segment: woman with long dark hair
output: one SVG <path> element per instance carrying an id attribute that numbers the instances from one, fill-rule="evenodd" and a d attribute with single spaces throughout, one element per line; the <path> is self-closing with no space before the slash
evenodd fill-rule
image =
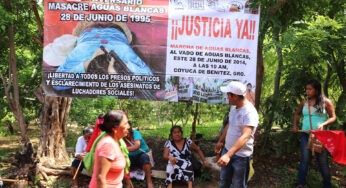
<path id="1" fill-rule="evenodd" d="M 104 117 L 103 124 L 99 124 L 99 128 L 107 133 L 97 144 L 95 151 L 95 159 L 92 178 L 89 187 L 94 188 L 109 187 L 122 188 L 122 180 L 124 176 L 124 171 L 126 164 L 126 159 L 122 151 L 121 146 L 120 139 L 126 136 L 130 127 L 128 123 L 128 119 L 124 112 L 119 110 L 112 110 L 107 113 Z"/>
<path id="2" fill-rule="evenodd" d="M 312 130 L 325 130 L 327 127 L 329 125 L 336 121 L 336 117 L 332 101 L 323 95 L 320 82 L 314 80 L 310 80 L 306 85 L 306 90 L 307 100 L 302 101 L 294 116 L 293 127 L 293 131 L 296 132 L 298 131 L 297 121 L 298 121 L 301 114 L 303 115 L 302 126 L 302 130 L 310 131 L 312 126 Z M 309 137 L 309 133 L 303 132 L 301 135 L 301 160 L 299 168 L 298 179 L 298 187 L 303 187 L 306 183 L 306 177 L 308 170 L 308 166 L 312 156 L 312 152 L 306 148 L 308 141 Z M 323 188 L 331 187 L 331 179 L 330 170 L 328 164 L 328 152 L 329 151 L 325 150 L 321 153 L 316 153 L 316 157 L 323 179 Z M 310 124 L 310 120 L 309 115 L 311 118 L 311 126 Z"/>

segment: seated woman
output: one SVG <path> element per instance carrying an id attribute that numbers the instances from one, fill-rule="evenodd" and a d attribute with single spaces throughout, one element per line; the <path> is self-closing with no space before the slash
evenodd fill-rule
<path id="1" fill-rule="evenodd" d="M 74 177 L 76 173 L 77 173 L 77 174 L 74 180 L 74 187 L 78 187 L 78 176 L 83 169 L 84 167 L 84 163 L 80 161 L 88 154 L 85 150 L 92 134 L 93 132 L 93 128 L 91 127 L 86 127 L 83 131 L 83 136 L 80 136 L 77 141 L 75 148 L 75 158 L 71 165 L 72 175 Z M 78 172 L 77 172 L 78 166 L 79 168 Z"/>
<path id="2" fill-rule="evenodd" d="M 144 170 L 147 182 L 147 187 L 149 188 L 153 188 L 153 186 L 151 176 L 151 168 L 150 159 L 148 155 L 145 153 L 149 151 L 149 149 L 145 141 L 139 131 L 135 130 L 133 130 L 130 121 L 129 124 L 130 126 L 129 133 L 125 139 L 124 139 L 127 144 L 127 148 L 129 152 L 129 156 L 131 163 L 130 168 L 131 170 L 135 170 L 139 168 Z M 127 186 L 131 185 L 131 179 L 129 178 L 125 178 Z"/>
<path id="3" fill-rule="evenodd" d="M 183 132 L 181 126 L 173 126 L 170 131 L 170 140 L 166 141 L 164 148 L 163 158 L 168 161 L 166 169 L 167 177 L 165 183 L 168 188 L 172 188 L 172 181 L 184 181 L 188 183 L 188 188 L 192 188 L 192 183 L 194 180 L 194 174 L 192 165 L 191 160 L 192 154 L 191 149 L 197 152 L 203 162 L 203 167 L 209 168 L 210 164 L 206 160 L 202 152 L 199 148 L 191 139 L 187 138 L 183 138 Z"/>

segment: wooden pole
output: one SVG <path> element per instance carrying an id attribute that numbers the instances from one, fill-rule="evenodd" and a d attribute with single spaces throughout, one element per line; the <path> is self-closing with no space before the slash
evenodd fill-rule
<path id="1" fill-rule="evenodd" d="M 17 182 L 21 180 L 16 179 L 0 179 L 0 181 L 11 182 Z"/>
<path id="2" fill-rule="evenodd" d="M 84 160 L 80 160 L 80 162 L 77 169 L 73 178 L 74 181 L 77 175 L 81 165 L 83 161 Z"/>

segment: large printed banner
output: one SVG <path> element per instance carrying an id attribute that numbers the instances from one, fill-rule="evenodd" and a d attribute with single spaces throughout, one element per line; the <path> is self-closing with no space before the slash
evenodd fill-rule
<path id="1" fill-rule="evenodd" d="M 244 83 L 248 89 L 247 98 L 254 103 L 255 94 L 257 47 L 259 20 L 259 8 L 246 0 L 75 0 L 46 0 L 44 19 L 45 24 L 44 31 L 43 78 L 42 83 L 46 95 L 53 96 L 80 97 L 109 97 L 121 99 L 129 99 L 169 101 L 192 101 L 196 103 L 226 103 L 225 96 L 219 88 L 232 80 L 238 80 Z"/>

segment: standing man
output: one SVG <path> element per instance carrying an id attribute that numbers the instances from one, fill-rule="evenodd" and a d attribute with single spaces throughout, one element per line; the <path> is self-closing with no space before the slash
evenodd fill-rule
<path id="1" fill-rule="evenodd" d="M 233 81 L 226 86 L 220 88 L 222 92 L 227 93 L 228 100 L 232 106 L 229 115 L 229 122 L 215 147 L 215 153 L 220 153 L 221 152 L 221 156 L 217 163 L 221 168 L 220 179 L 220 188 L 228 188 L 230 187 L 235 188 L 246 187 L 248 178 L 250 161 L 253 153 L 253 148 L 254 136 L 258 122 L 258 114 L 254 106 L 245 98 L 246 94 L 246 87 L 241 82 Z M 221 151 L 223 144 L 226 147 Z"/>

